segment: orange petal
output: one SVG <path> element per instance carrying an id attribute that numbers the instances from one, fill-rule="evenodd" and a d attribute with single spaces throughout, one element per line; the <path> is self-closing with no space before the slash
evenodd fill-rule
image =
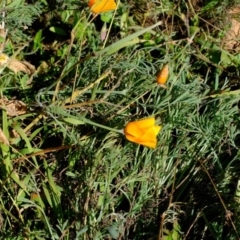
<path id="1" fill-rule="evenodd" d="M 157 135 L 161 129 L 161 127 L 159 126 L 155 126 L 153 127 L 152 127 L 146 130 L 143 134 L 139 139 L 139 140 L 144 141 L 152 141 L 154 138 L 155 140 Z"/>
<path id="2" fill-rule="evenodd" d="M 157 144 L 157 140 L 155 138 L 155 141 L 150 141 L 142 142 L 138 142 L 138 144 L 151 148 L 156 148 Z"/>
<path id="3" fill-rule="evenodd" d="M 97 0 L 89 0 L 88 6 L 91 8 L 95 3 Z"/>
<path id="4" fill-rule="evenodd" d="M 144 146 L 152 148 L 155 148 L 157 144 L 157 140 L 155 136 L 155 138 L 148 141 L 146 140 L 139 139 L 130 135 L 125 135 L 128 141 L 130 141 Z"/>
<path id="5" fill-rule="evenodd" d="M 155 125 L 154 128 L 156 136 L 157 136 L 160 131 L 162 127 L 162 126 Z"/>
<path id="6" fill-rule="evenodd" d="M 138 143 L 138 138 L 128 134 L 125 134 L 125 135 L 127 139 L 128 140 L 132 142 Z"/>
<path id="7" fill-rule="evenodd" d="M 157 83 L 160 84 L 165 84 L 168 78 L 169 72 L 169 68 L 167 63 L 162 69 L 158 75 L 157 78 Z"/>
<path id="8" fill-rule="evenodd" d="M 140 120 L 134 122 L 140 129 L 144 129 L 152 127 L 155 125 L 155 119 L 153 116 L 152 118 L 148 118 Z"/>
<path id="9" fill-rule="evenodd" d="M 114 10 L 116 9 L 116 5 L 115 0 L 89 0 L 89 7 L 91 7 L 91 11 L 94 13 L 100 13 L 109 11 Z"/>
<path id="10" fill-rule="evenodd" d="M 137 140 L 139 144 L 141 144 L 145 146 L 152 146 L 150 147 L 156 146 L 157 142 L 157 135 L 161 129 L 161 126 L 154 126 L 154 127 L 147 129 L 141 137 Z"/>
<path id="11" fill-rule="evenodd" d="M 125 135 L 130 135 L 135 138 L 137 138 L 142 137 L 140 136 L 144 133 L 143 132 L 137 125 L 136 122 L 130 122 L 125 126 L 124 131 Z"/>
<path id="12" fill-rule="evenodd" d="M 138 138 L 142 136 L 144 132 L 143 130 L 153 127 L 155 124 L 155 119 L 153 116 L 152 118 L 148 118 L 132 122 L 130 122 L 125 126 L 124 131 L 125 134 L 128 134 Z"/>
<path id="13" fill-rule="evenodd" d="M 155 125 L 155 118 L 149 118 L 145 119 L 133 122 L 129 122 L 124 129 L 124 132 L 127 139 L 132 142 L 146 146 L 151 148 L 155 148 L 157 144 L 157 139 L 156 137 L 160 130 L 161 130 L 161 126 L 159 126 Z"/>

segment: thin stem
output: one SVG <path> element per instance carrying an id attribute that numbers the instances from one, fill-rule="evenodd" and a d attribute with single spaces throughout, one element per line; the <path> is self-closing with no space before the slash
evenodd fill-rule
<path id="1" fill-rule="evenodd" d="M 123 130 L 121 128 L 121 130 L 113 128 L 103 125 L 97 123 L 85 118 L 84 118 L 80 120 L 82 120 L 82 121 L 88 124 L 98 127 L 102 128 L 107 130 L 116 132 L 120 134 L 123 134 Z"/>

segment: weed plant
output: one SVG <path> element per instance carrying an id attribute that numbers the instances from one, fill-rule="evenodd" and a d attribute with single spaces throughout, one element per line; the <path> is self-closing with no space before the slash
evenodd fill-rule
<path id="1" fill-rule="evenodd" d="M 240 97 L 239 72 L 240 56 L 221 46 L 224 33 L 224 13 L 229 7 L 236 6 L 237 1 L 144 1 L 120 1 L 116 11 L 95 16 L 91 14 L 86 1 L 33 1 L 16 0 L 0 2 L 1 20 L 4 24 L 4 31 L 8 30 L 3 52 L 10 57 L 33 64 L 37 68 L 31 76 L 23 71 L 14 72 L 6 66 L 1 66 L 0 85 L 1 97 L 21 101 L 28 107 L 24 113 L 9 117 L 5 105 L 1 106 L 1 128 L 11 145 L 1 143 L 0 180 L 0 239 L 68 239 L 131 239 L 135 240 L 150 239 L 167 240 L 198 239 L 239 239 L 240 219 L 239 198 L 240 194 L 239 163 L 239 101 Z M 129 142 L 113 129 L 122 129 L 128 122 L 154 115 L 162 128 L 158 138 L 157 149 L 151 149 Z M 171 68 L 166 90 L 156 84 L 156 75 L 167 62 Z"/>

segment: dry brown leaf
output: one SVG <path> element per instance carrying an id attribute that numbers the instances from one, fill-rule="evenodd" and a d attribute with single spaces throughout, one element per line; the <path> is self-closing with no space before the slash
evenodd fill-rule
<path id="1" fill-rule="evenodd" d="M 5 97 L 1 99 L 0 100 L 0 106 L 2 106 L 5 110 L 6 108 L 7 115 L 13 117 L 11 116 L 16 116 L 21 115 L 26 113 L 27 109 L 27 108 L 26 104 L 21 101 L 17 100 L 9 100 Z"/>
<path id="2" fill-rule="evenodd" d="M 10 58 L 8 62 L 7 67 L 15 73 L 22 72 L 24 72 L 28 74 L 29 75 L 33 74 L 35 71 L 35 67 L 31 64 L 25 61 L 20 61 L 16 59 L 12 58 Z"/>
<path id="3" fill-rule="evenodd" d="M 231 24 L 231 26 L 229 30 L 227 31 L 225 36 L 223 40 L 224 48 L 227 50 L 232 50 L 239 51 L 240 49 L 240 45 L 239 41 L 240 35 L 240 22 L 239 18 L 240 10 L 240 5 L 236 5 L 229 10 L 227 15 Z"/>
<path id="4" fill-rule="evenodd" d="M 10 135 L 11 139 L 15 139 L 20 137 L 19 133 L 14 129 L 13 129 L 10 131 Z"/>
<path id="5" fill-rule="evenodd" d="M 6 32 L 5 29 L 1 28 L 0 29 L 0 53 L 3 52 L 5 43 L 6 36 Z"/>
<path id="6" fill-rule="evenodd" d="M 27 107 L 22 101 L 14 100 L 12 100 L 12 102 L 11 100 L 7 106 L 7 114 L 10 116 L 16 116 L 21 115 L 26 113 Z"/>
<path id="7" fill-rule="evenodd" d="M 9 142 L 2 130 L 0 127 L 0 143 L 5 143 L 3 144 L 9 145 Z"/>

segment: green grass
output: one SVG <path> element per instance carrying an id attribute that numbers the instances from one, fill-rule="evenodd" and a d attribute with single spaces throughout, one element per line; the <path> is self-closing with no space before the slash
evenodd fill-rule
<path id="1" fill-rule="evenodd" d="M 9 30 L 3 52 L 21 61 L 25 60 L 37 68 L 31 77 L 24 72 L 14 73 L 8 65 L 1 66 L 0 85 L 1 97 L 22 101 L 27 107 L 26 113 L 11 117 L 6 110 L 10 105 L 1 106 L 1 128 L 11 145 L 1 143 L 0 180 L 0 239 L 62 239 L 66 240 L 79 239 L 156 239 L 160 240 L 207 239 L 239 239 L 239 227 L 239 135 L 240 131 L 239 112 L 240 89 L 238 68 L 240 64 L 240 55 L 222 47 L 222 39 L 225 33 L 226 10 L 238 1 L 177 1 L 121 1 L 117 11 L 93 18 L 86 2 L 72 1 L 11 1 L 0 4 L 1 12 L 9 3 L 11 8 L 1 20 L 5 22 L 5 28 Z M 150 149 L 127 141 L 120 131 L 128 122 L 154 115 L 157 123 L 162 126 L 156 149 Z M 167 62 L 171 68 L 166 90 L 156 84 L 156 75 Z M 104 23 L 109 31 L 104 41 L 99 37 L 105 35 Z M 21 13 L 25 16 L 20 23 Z"/>

